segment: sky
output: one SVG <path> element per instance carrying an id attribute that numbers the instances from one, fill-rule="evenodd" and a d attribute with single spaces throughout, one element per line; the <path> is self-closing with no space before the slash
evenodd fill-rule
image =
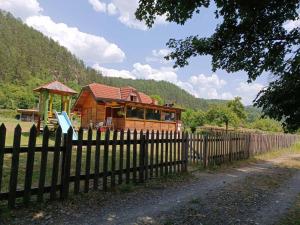
<path id="1" fill-rule="evenodd" d="M 250 105 L 259 91 L 267 85 L 271 76 L 265 74 L 250 84 L 247 83 L 247 75 L 244 71 L 229 74 L 225 71 L 219 70 L 213 73 L 210 56 L 204 56 L 192 58 L 189 65 L 183 68 L 173 69 L 173 61 L 168 61 L 163 58 L 171 51 L 165 45 L 170 38 L 180 39 L 192 35 L 197 35 L 204 37 L 211 35 L 219 21 L 214 18 L 214 6 L 202 10 L 183 26 L 167 22 L 163 16 L 159 17 L 152 28 L 148 28 L 144 23 L 135 19 L 134 13 L 138 5 L 138 0 L 33 0 L 0 0 L 0 8 L 10 12 L 16 17 L 21 18 L 23 22 L 55 40 L 85 62 L 85 64 L 97 70 L 101 71 L 104 76 L 120 77 L 134 79 L 144 79 L 165 80 L 175 84 L 197 97 L 208 99 L 232 99 L 236 96 L 240 96 L 245 105 Z"/>

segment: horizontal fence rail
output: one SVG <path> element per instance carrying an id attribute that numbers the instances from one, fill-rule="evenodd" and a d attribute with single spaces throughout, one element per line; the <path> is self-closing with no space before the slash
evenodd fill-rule
<path id="1" fill-rule="evenodd" d="M 70 128 L 67 134 L 63 134 L 60 126 L 53 135 L 46 126 L 42 135 L 42 146 L 37 146 L 38 133 L 34 125 L 30 130 L 27 146 L 21 146 L 22 130 L 19 125 L 15 128 L 13 146 L 6 146 L 6 128 L 3 123 L 0 127 L 0 204 L 5 203 L 12 209 L 18 203 L 28 204 L 32 201 L 42 202 L 46 199 L 67 199 L 70 194 L 78 194 L 84 192 L 88 192 L 92 189 L 105 191 L 112 189 L 121 184 L 142 183 L 146 180 L 165 175 L 187 171 L 188 163 L 198 163 L 207 166 L 248 158 L 252 155 L 267 151 L 276 148 L 288 147 L 298 140 L 298 136 L 292 135 L 230 134 L 205 135 L 174 132 L 142 131 L 112 131 L 108 129 L 104 132 L 89 130 L 85 133 L 81 127 L 78 132 L 78 140 L 72 140 L 74 130 Z"/>

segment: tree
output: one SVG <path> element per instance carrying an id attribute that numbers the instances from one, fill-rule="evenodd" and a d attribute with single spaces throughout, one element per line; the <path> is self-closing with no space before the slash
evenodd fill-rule
<path id="1" fill-rule="evenodd" d="M 226 104 L 228 108 L 232 110 L 237 116 L 240 120 L 245 120 L 247 117 L 246 113 L 245 108 L 241 101 L 241 97 L 235 97 L 234 100 L 231 100 L 226 103 L 228 104 Z"/>
<path id="2" fill-rule="evenodd" d="M 185 127 L 189 127 L 193 133 L 195 132 L 197 127 L 200 126 L 204 125 L 205 121 L 205 114 L 204 112 L 199 110 L 200 111 L 195 111 L 191 109 L 187 109 L 186 111 L 182 113 L 182 120 Z"/>
<path id="3" fill-rule="evenodd" d="M 237 127 L 239 120 L 238 116 L 229 108 L 226 106 L 213 106 L 207 113 L 207 120 L 212 123 L 217 124 L 218 126 L 222 126 L 220 125 L 225 124 L 226 130 L 227 133 L 228 129 L 229 124 L 234 125 L 232 126 Z"/>
<path id="4" fill-rule="evenodd" d="M 157 101 L 159 105 L 164 105 L 164 101 L 160 95 L 150 95 L 151 98 L 156 100 Z"/>
<path id="5" fill-rule="evenodd" d="M 212 4 L 216 5 L 215 17 L 220 21 L 212 35 L 208 37 L 190 36 L 182 40 L 170 39 L 166 46 L 174 50 L 165 58 L 175 60 L 175 66 L 182 67 L 188 65 L 188 60 L 192 57 L 200 55 L 212 55 L 212 66 L 213 70 L 222 69 L 228 72 L 246 71 L 248 74 L 249 82 L 253 81 L 264 72 L 268 72 L 274 75 L 274 81 L 270 83 L 268 88 L 260 92 L 255 101 L 256 105 L 262 108 L 263 113 L 275 119 L 283 120 L 286 128 L 293 131 L 300 127 L 300 100 L 295 96 L 299 96 L 300 90 L 300 78 L 299 74 L 300 70 L 299 64 L 300 60 L 300 27 L 293 27 L 287 28 L 284 26 L 289 20 L 298 20 L 299 0 L 260 0 L 246 1 L 238 0 L 234 1 L 210 0 L 177 1 L 159 0 L 155 1 L 149 0 L 140 0 L 136 15 L 137 19 L 144 20 L 150 28 L 153 24 L 157 16 L 164 15 L 168 21 L 183 24 L 195 15 L 200 13 L 200 8 L 207 8 Z"/>
<path id="6" fill-rule="evenodd" d="M 279 122 L 275 120 L 273 120 L 269 118 L 260 118 L 262 119 L 257 119 L 251 124 L 251 128 L 258 129 L 264 131 L 278 132 L 282 132 L 282 128 Z"/>

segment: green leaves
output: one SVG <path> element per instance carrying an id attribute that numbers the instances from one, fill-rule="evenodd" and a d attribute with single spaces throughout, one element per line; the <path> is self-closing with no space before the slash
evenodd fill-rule
<path id="1" fill-rule="evenodd" d="M 204 125 L 204 124 L 206 120 L 206 116 L 204 112 L 199 110 L 200 111 L 195 111 L 191 109 L 187 109 L 186 111 L 182 113 L 182 119 L 184 126 L 190 128 L 193 133 L 199 125 L 200 126 Z"/>
<path id="2" fill-rule="evenodd" d="M 256 100 L 256 105 L 262 108 L 264 114 L 283 122 L 287 130 L 294 131 L 300 127 L 300 104 L 299 100 L 300 92 L 299 70 L 300 60 L 300 26 L 291 26 L 287 29 L 285 24 L 291 21 L 299 19 L 299 12 L 300 0 L 282 0 L 278 1 L 266 0 L 244 1 L 203 0 L 187 1 L 179 1 L 159 0 L 155 1 L 147 0 L 140 0 L 136 15 L 139 20 L 144 20 L 148 26 L 152 26 L 157 16 L 161 15 L 165 15 L 168 21 L 174 22 L 181 25 L 211 4 L 215 4 L 216 8 L 215 16 L 219 23 L 216 27 L 215 31 L 211 36 L 201 38 L 197 35 L 191 36 L 178 40 L 174 39 L 170 39 L 166 46 L 174 50 L 165 58 L 174 60 L 174 67 L 183 67 L 188 65 L 190 58 L 195 56 L 208 55 L 212 56 L 212 70 L 222 69 L 230 73 L 240 71 L 245 71 L 248 75 L 248 82 L 253 81 L 263 73 L 273 74 L 271 83 L 267 89 L 262 91 Z M 245 117 L 236 111 L 240 118 Z"/>

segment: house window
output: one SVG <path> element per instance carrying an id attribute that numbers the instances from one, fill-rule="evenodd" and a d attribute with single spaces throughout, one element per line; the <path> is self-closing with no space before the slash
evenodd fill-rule
<path id="1" fill-rule="evenodd" d="M 130 106 L 127 106 L 126 115 L 127 118 L 131 118 L 144 119 L 144 109 L 142 108 Z"/>
<path id="2" fill-rule="evenodd" d="M 162 116 L 161 114 L 162 121 L 175 121 L 176 116 L 175 112 L 162 111 Z"/>
<path id="3" fill-rule="evenodd" d="M 137 102 L 137 96 L 131 95 L 130 97 L 130 101 Z"/>
<path id="4" fill-rule="evenodd" d="M 149 120 L 160 120 L 161 114 L 159 110 L 155 109 L 146 109 L 146 119 Z"/>

